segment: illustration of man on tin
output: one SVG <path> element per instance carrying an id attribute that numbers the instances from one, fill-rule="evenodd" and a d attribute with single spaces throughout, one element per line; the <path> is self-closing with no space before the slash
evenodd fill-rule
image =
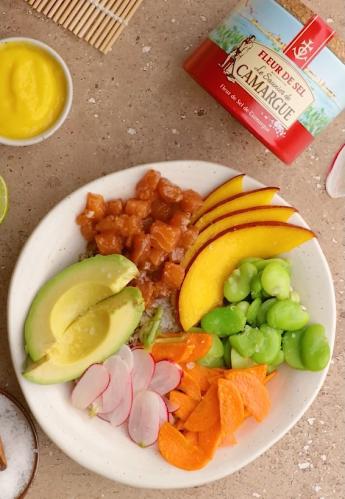
<path id="1" fill-rule="evenodd" d="M 246 54 L 253 46 L 256 39 L 256 35 L 251 35 L 244 39 L 239 45 L 235 46 L 232 50 L 227 56 L 224 62 L 220 66 L 223 70 L 224 74 L 227 76 L 228 80 L 235 80 L 234 71 L 236 62 Z"/>

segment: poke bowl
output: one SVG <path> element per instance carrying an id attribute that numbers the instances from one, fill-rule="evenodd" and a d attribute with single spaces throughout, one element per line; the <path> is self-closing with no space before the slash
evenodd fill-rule
<path id="1" fill-rule="evenodd" d="M 99 193 L 107 200 L 116 198 L 127 199 L 132 197 L 135 186 L 148 171 L 153 170 L 185 190 L 193 189 L 204 198 L 234 178 L 241 178 L 242 194 L 233 194 L 225 201 L 236 200 L 236 217 L 244 211 L 237 203 L 243 194 L 250 191 L 259 196 L 265 195 L 266 205 L 278 206 L 285 212 L 290 206 L 277 193 L 277 189 L 265 187 L 259 182 L 228 167 L 200 161 L 173 161 L 140 166 L 108 175 L 89 183 L 65 198 L 42 220 L 27 242 L 18 260 L 11 282 L 8 304 L 9 341 L 14 367 L 23 392 L 33 414 L 44 431 L 64 452 L 81 465 L 107 478 L 133 486 L 156 489 L 193 487 L 219 479 L 237 471 L 261 455 L 286 434 L 300 419 L 316 397 L 327 374 L 328 357 L 323 370 L 293 369 L 285 363 L 279 366 L 277 375 L 267 385 L 271 406 L 260 425 L 251 417 L 246 418 L 236 432 L 237 445 L 221 446 L 203 469 L 185 470 L 172 465 L 155 443 L 144 448 L 128 437 L 133 433 L 126 423 L 115 427 L 98 417 L 90 417 L 90 412 L 79 410 L 71 404 L 71 395 L 75 387 L 83 384 L 32 382 L 31 375 L 22 377 L 26 357 L 23 345 L 23 332 L 27 327 L 28 312 L 35 296 L 45 282 L 78 260 L 85 251 L 86 243 L 76 224 L 76 218 L 84 209 L 87 193 Z M 326 259 L 316 239 L 300 214 L 294 210 L 288 216 L 290 225 L 303 239 L 286 253 L 278 251 L 279 256 L 288 257 L 292 270 L 291 284 L 294 290 L 298 290 L 303 312 L 308 311 L 310 322 L 322 324 L 327 337 L 329 355 L 334 347 L 336 315 L 333 281 Z M 208 294 L 214 283 L 208 269 L 194 273 L 191 280 L 188 275 L 196 260 L 205 253 L 202 245 L 187 264 L 182 286 L 176 299 L 180 305 L 185 293 L 188 307 L 176 305 L 179 312 L 175 318 L 184 334 L 200 322 L 198 304 L 192 300 L 209 300 Z M 220 233 L 222 238 L 235 233 L 237 239 L 244 232 L 253 234 L 252 227 L 259 231 L 245 241 L 254 241 L 252 253 L 244 254 L 244 258 L 276 256 L 275 252 L 267 254 L 258 248 L 274 243 L 277 228 L 277 244 L 290 244 L 290 235 L 278 231 L 287 224 L 273 219 L 268 225 L 257 217 L 258 222 L 242 224 Z M 195 280 L 206 273 L 210 285 L 202 284 L 199 290 Z M 209 220 L 209 227 L 225 220 L 219 213 L 214 220 Z M 208 239 L 210 244 L 217 247 L 217 237 Z M 261 202 L 253 200 L 252 208 Z M 171 428 L 176 420 L 172 417 L 170 422 Z M 230 252 L 239 247 L 232 244 Z M 187 292 L 189 282 L 193 293 Z M 223 203 L 215 203 L 216 209 Z M 134 284 L 141 290 L 137 280 Z M 170 310 L 175 313 L 175 305 Z"/>

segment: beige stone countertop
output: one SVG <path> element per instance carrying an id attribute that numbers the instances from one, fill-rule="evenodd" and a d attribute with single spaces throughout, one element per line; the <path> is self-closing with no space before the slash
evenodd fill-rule
<path id="1" fill-rule="evenodd" d="M 337 291 L 338 323 L 336 347 L 328 376 L 316 400 L 302 419 L 282 440 L 257 460 L 235 474 L 210 485 L 186 490 L 161 492 L 135 489 L 115 483 L 89 472 L 68 458 L 40 431 L 40 462 L 37 476 L 27 499 L 162 499 L 187 499 L 193 497 L 209 499 L 250 498 L 279 499 L 341 499 L 345 497 L 345 469 L 344 446 L 345 423 L 344 398 L 345 361 L 344 248 L 345 200 L 331 200 L 325 192 L 324 183 L 326 170 L 334 154 L 345 139 L 345 114 L 338 118 L 291 167 L 284 166 L 185 74 L 181 65 L 186 56 L 233 7 L 235 0 L 145 0 L 109 55 L 103 56 L 90 46 L 30 9 L 23 0 L 0 0 L 0 37 L 22 35 L 41 39 L 57 50 L 68 63 L 74 79 L 75 93 L 73 109 L 65 125 L 50 139 L 39 145 L 26 148 L 0 147 L 0 172 L 7 181 L 11 198 L 10 212 L 0 230 L 0 384 L 23 400 L 12 368 L 7 341 L 6 300 L 9 282 L 17 257 L 28 236 L 47 211 L 72 191 L 99 176 L 143 163 L 175 159 L 201 159 L 228 165 L 255 177 L 266 184 L 280 185 L 283 197 L 297 208 L 317 233 L 332 270 Z M 344 0 L 313 0 L 308 3 L 333 25 L 341 35 L 345 35 L 345 15 Z"/>

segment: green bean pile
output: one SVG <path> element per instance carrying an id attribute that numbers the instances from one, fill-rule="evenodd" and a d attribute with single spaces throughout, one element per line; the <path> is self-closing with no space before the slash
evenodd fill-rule
<path id="1" fill-rule="evenodd" d="M 282 258 L 264 259 L 254 257 L 243 260 L 227 279 L 224 285 L 224 295 L 225 305 L 214 309 L 202 318 L 200 330 L 213 335 L 212 348 L 198 363 L 208 367 L 246 368 L 256 364 L 267 364 L 269 373 L 273 371 L 284 362 L 294 369 L 320 371 L 326 367 L 330 358 L 330 349 L 324 327 L 318 324 L 309 325 L 309 314 L 300 302 L 300 295 L 291 288 L 291 266 L 288 260 Z"/>

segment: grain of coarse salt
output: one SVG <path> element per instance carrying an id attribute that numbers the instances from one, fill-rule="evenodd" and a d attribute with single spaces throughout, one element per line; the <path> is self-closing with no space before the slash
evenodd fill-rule
<path id="1" fill-rule="evenodd" d="M 4 395 L 0 393 L 0 429 L 3 445 L 7 460 L 7 468 L 0 472 L 0 493 L 1 499 L 12 499 L 19 496 L 24 491 L 31 479 L 35 464 L 37 455 L 36 443 L 30 426 L 24 415 L 14 403 Z"/>

